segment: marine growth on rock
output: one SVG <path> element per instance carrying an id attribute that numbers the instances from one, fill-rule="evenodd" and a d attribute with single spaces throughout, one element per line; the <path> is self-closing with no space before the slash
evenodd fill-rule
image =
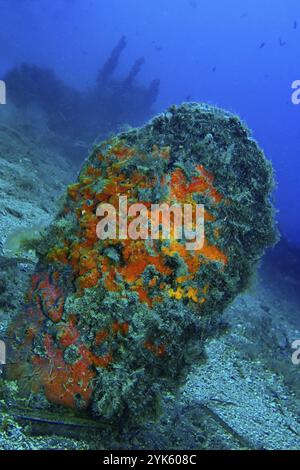
<path id="1" fill-rule="evenodd" d="M 37 247 L 39 261 L 28 292 L 23 313 L 13 326 L 16 363 L 18 367 L 14 372 L 24 393 L 29 390 L 33 406 L 71 408 L 112 424 L 134 422 L 153 417 L 159 412 L 159 402 L 165 392 L 176 389 L 185 379 L 191 364 L 204 358 L 204 340 L 218 331 L 218 319 L 224 308 L 248 286 L 251 275 L 265 248 L 275 241 L 273 210 L 269 200 L 273 185 L 271 165 L 238 117 L 213 107 L 200 104 L 184 104 L 156 117 L 144 127 L 120 134 L 98 145 L 84 164 L 77 181 L 68 187 L 63 206 Z M 205 242 L 200 250 L 188 250 L 184 239 L 158 237 L 142 239 L 99 239 L 96 232 L 98 221 L 97 208 L 100 203 L 112 204 L 118 213 L 120 196 L 126 196 L 129 204 L 142 203 L 149 211 L 152 204 L 190 204 L 194 210 L 199 203 L 204 205 Z"/>

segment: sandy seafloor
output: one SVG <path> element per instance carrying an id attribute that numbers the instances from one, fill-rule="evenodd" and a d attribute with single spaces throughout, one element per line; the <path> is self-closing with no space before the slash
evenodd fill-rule
<path id="1" fill-rule="evenodd" d="M 109 430 L 102 432 L 80 428 L 66 429 L 62 426 L 33 426 L 33 422 L 17 419 L 12 407 L 6 408 L 0 399 L 0 449 L 230 449 L 300 449 L 300 393 L 299 382 L 300 366 L 293 365 L 291 343 L 300 338 L 299 285 L 297 281 L 274 269 L 266 269 L 263 262 L 250 290 L 236 299 L 223 315 L 224 325 L 223 334 L 207 342 L 207 363 L 201 366 L 195 365 L 189 376 L 186 384 L 175 397 L 170 395 L 163 398 L 163 412 L 159 421 L 155 423 L 147 423 L 141 427 L 112 439 Z M 22 309 L 22 303 L 27 281 L 34 268 L 34 259 L 17 263 L 7 257 L 5 241 L 8 235 L 22 228 L 38 227 L 49 224 L 57 209 L 57 201 L 68 183 L 75 179 L 80 164 L 69 163 L 47 138 L 19 124 L 12 126 L 0 123 L 0 340 L 10 319 L 16 316 Z M 0 374 L 0 386 L 3 379 Z"/>

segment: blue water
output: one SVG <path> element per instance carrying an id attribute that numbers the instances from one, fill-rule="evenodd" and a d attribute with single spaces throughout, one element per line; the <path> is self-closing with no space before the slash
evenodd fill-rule
<path id="1" fill-rule="evenodd" d="M 280 231 L 293 243 L 300 245 L 300 197 L 299 158 L 300 136 L 299 131 L 300 107 L 291 103 L 292 82 L 300 78 L 299 54 L 300 40 L 300 5 L 299 0 L 157 0 L 0 0 L 0 45 L 0 78 L 11 68 L 24 62 L 52 68 L 60 78 L 72 86 L 82 90 L 92 86 L 98 70 L 122 35 L 126 35 L 128 44 L 118 69 L 118 75 L 125 74 L 137 57 L 144 56 L 146 61 L 139 76 L 140 81 L 147 84 L 154 78 L 161 78 L 160 94 L 155 106 L 157 112 L 165 109 L 169 104 L 182 102 L 188 98 L 195 101 L 205 101 L 236 112 L 246 121 L 275 167 L 278 186 L 275 196 Z M 9 90 L 6 98 L 10 99 Z"/>

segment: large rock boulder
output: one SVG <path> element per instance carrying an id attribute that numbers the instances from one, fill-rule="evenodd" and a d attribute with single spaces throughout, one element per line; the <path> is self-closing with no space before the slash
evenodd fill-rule
<path id="1" fill-rule="evenodd" d="M 89 413 L 103 421 L 111 424 L 135 422 L 158 414 L 160 398 L 165 391 L 173 390 L 184 381 L 191 364 L 204 358 L 204 342 L 207 337 L 217 333 L 217 321 L 224 308 L 247 287 L 257 262 L 267 246 L 274 242 L 276 234 L 270 197 L 273 185 L 271 165 L 238 117 L 210 106 L 197 104 L 184 104 L 156 117 L 146 126 L 120 134 L 98 145 L 86 161 L 75 184 L 69 186 L 59 214 L 37 246 L 39 261 L 28 292 L 25 309 L 18 322 L 13 325 L 16 367 L 12 367 L 14 378 L 18 377 L 20 392 L 30 395 L 33 406 L 56 408 L 61 406 Z M 147 213 L 158 210 L 153 204 L 165 203 L 183 208 L 186 203 L 196 212 L 196 207 L 204 206 L 205 241 L 194 249 L 188 248 L 189 232 L 184 232 L 185 238 L 178 238 L 172 230 L 169 239 L 160 233 L 153 238 L 135 239 L 120 236 L 121 197 L 127 197 L 128 208 L 134 203 L 143 203 Z M 117 223 L 106 226 L 106 231 L 117 231 L 113 238 L 99 239 L 99 222 L 105 220 L 96 209 L 105 202 L 116 209 Z M 128 219 L 134 234 L 145 234 L 145 229 L 131 213 Z M 195 229 L 195 220 L 188 228 Z"/>

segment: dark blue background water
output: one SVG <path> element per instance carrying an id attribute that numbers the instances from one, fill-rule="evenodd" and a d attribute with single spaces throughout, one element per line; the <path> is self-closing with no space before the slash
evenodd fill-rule
<path id="1" fill-rule="evenodd" d="M 190 96 L 192 100 L 209 102 L 238 113 L 254 131 L 254 135 L 273 162 L 277 173 L 278 188 L 276 194 L 276 202 L 281 231 L 292 241 L 300 245 L 300 196 L 299 159 L 300 137 L 299 127 L 300 117 L 300 107 L 291 103 L 291 83 L 300 77 L 300 0 L 21 0 L 0 0 L 0 77 L 10 68 L 24 61 L 53 68 L 60 77 L 70 84 L 81 89 L 91 86 L 99 69 L 123 33 L 127 36 L 128 44 L 119 68 L 119 74 L 125 73 L 137 57 L 144 55 L 147 61 L 140 75 L 140 80 L 147 83 L 158 76 L 162 81 L 161 92 L 156 105 L 157 112 L 172 103 L 179 103 Z"/>

